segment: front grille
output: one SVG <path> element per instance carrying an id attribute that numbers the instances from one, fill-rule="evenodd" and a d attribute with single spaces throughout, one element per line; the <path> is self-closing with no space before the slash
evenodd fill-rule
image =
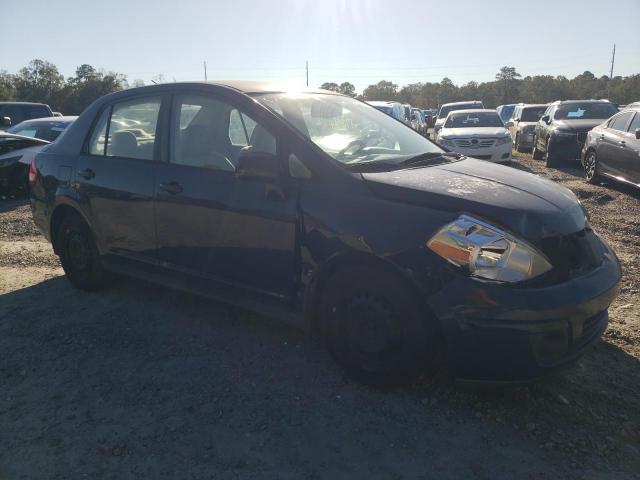
<path id="1" fill-rule="evenodd" d="M 493 146 L 496 140 L 495 138 L 480 138 L 476 139 L 460 139 L 454 140 L 455 144 L 459 147 L 470 148 L 484 148 Z"/>
<path id="2" fill-rule="evenodd" d="M 484 160 L 489 160 L 493 157 L 490 155 L 474 155 L 472 158 Z"/>
<path id="3" fill-rule="evenodd" d="M 578 274 L 588 272 L 601 264 L 603 252 L 601 242 L 595 234 L 589 227 L 579 232 L 568 235 L 550 237 L 542 240 L 540 246 L 541 251 L 545 254 L 550 261 L 552 266 L 552 272 L 558 281 L 564 281 Z"/>
<path id="4" fill-rule="evenodd" d="M 581 132 L 577 134 L 577 142 L 580 148 L 580 150 L 586 141 L 587 136 L 587 132 Z"/>

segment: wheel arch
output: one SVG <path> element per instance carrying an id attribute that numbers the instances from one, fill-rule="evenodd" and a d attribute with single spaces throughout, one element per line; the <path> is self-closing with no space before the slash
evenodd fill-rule
<path id="1" fill-rule="evenodd" d="M 58 235 L 59 228 L 62 223 L 63 219 L 70 215 L 76 215 L 81 219 L 89 226 L 91 225 L 81 209 L 76 206 L 72 202 L 63 200 L 54 208 L 50 217 L 49 228 L 50 238 L 54 253 L 59 254 Z"/>

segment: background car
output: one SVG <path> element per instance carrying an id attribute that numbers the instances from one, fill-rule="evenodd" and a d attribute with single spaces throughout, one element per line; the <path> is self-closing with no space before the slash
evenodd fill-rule
<path id="1" fill-rule="evenodd" d="M 569 100 L 567 101 L 557 101 L 550 104 L 535 127 L 535 135 L 533 149 L 533 158 L 538 160 L 544 158 L 548 167 L 558 166 L 562 161 L 579 159 L 588 132 L 604 120 L 617 113 L 618 109 L 610 102 L 606 100 Z"/>
<path id="2" fill-rule="evenodd" d="M 495 110 L 487 109 L 476 109 L 472 110 L 457 110 L 449 113 L 437 137 L 437 143 L 447 149 L 470 157 L 493 162 L 507 162 L 511 160 L 512 139 L 503 122 Z"/>
<path id="3" fill-rule="evenodd" d="M 484 104 L 480 101 L 465 101 L 463 102 L 458 102 L 443 104 L 440 108 L 438 112 L 437 118 L 434 124 L 434 136 L 438 136 L 437 135 L 440 129 L 445 121 L 447 116 L 451 111 L 473 109 L 484 109 Z"/>
<path id="4" fill-rule="evenodd" d="M 584 168 L 585 180 L 590 183 L 596 183 L 603 177 L 616 181 L 630 184 L 640 189 L 640 106 L 626 109 L 612 117 L 608 121 L 597 126 L 589 132 L 583 149 L 582 160 Z"/>
<path id="5" fill-rule="evenodd" d="M 535 128 L 537 123 L 544 113 L 549 104 L 517 104 L 510 119 L 505 124 L 509 130 L 514 142 L 514 147 L 517 152 L 521 152 L 530 151 L 533 146 L 533 141 L 535 133 Z"/>
<path id="6" fill-rule="evenodd" d="M 412 126 L 412 116 L 411 114 L 412 110 L 412 106 L 409 104 L 404 104 L 402 105 L 404 112 L 405 123 L 410 126 Z"/>
<path id="7" fill-rule="evenodd" d="M 22 102 L 0 102 L 0 130 L 4 130 L 25 120 L 44 117 L 52 117 L 53 113 L 51 109 L 48 105 L 40 103 Z"/>
<path id="8" fill-rule="evenodd" d="M 496 108 L 496 110 L 500 116 L 504 123 L 505 122 L 506 122 L 511 118 L 515 108 L 517 104 L 504 104 L 506 105 L 501 105 Z"/>
<path id="9" fill-rule="evenodd" d="M 412 118 L 412 127 L 421 134 L 426 135 L 427 131 L 427 127 L 426 122 L 424 118 L 422 110 L 413 107 L 411 112 Z"/>
<path id="10" fill-rule="evenodd" d="M 55 116 L 28 120 L 24 121 L 8 129 L 7 132 L 23 136 L 36 138 L 53 142 L 78 116 L 65 116 L 59 117 Z"/>
<path id="11" fill-rule="evenodd" d="M 385 101 L 367 101 L 366 103 L 383 112 L 404 123 L 405 121 L 405 115 L 403 106 L 399 102 Z"/>
<path id="12" fill-rule="evenodd" d="M 0 132 L 0 195 L 5 196 L 14 195 L 28 192 L 28 179 L 27 174 L 29 166 L 35 156 L 49 141 L 4 132 Z"/>

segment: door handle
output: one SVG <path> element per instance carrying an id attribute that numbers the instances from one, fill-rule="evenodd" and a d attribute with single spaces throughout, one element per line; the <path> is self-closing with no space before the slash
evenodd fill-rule
<path id="1" fill-rule="evenodd" d="M 626 141 L 622 140 L 619 142 L 622 147 L 625 147 L 626 145 Z"/>
<path id="2" fill-rule="evenodd" d="M 78 175 L 83 178 L 87 180 L 89 180 L 95 177 L 95 173 L 92 169 L 88 168 L 78 172 Z"/>
<path id="3" fill-rule="evenodd" d="M 170 181 L 172 182 L 162 183 L 159 186 L 159 190 L 160 190 L 173 195 L 181 193 L 183 190 L 183 188 L 178 182 L 174 181 Z"/>

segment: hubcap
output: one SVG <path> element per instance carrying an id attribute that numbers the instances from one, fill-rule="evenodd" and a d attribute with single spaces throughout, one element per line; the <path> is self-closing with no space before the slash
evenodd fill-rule
<path id="1" fill-rule="evenodd" d="M 67 242 L 67 249 L 68 257 L 73 267 L 78 270 L 88 270 L 90 253 L 89 246 L 86 240 L 82 234 L 76 231 L 70 231 Z"/>
<path id="2" fill-rule="evenodd" d="M 347 332 L 351 344 L 359 351 L 364 354 L 379 354 L 389 349 L 396 343 L 397 338 L 396 325 L 393 309 L 380 299 L 363 293 L 353 298 L 347 305 Z"/>

